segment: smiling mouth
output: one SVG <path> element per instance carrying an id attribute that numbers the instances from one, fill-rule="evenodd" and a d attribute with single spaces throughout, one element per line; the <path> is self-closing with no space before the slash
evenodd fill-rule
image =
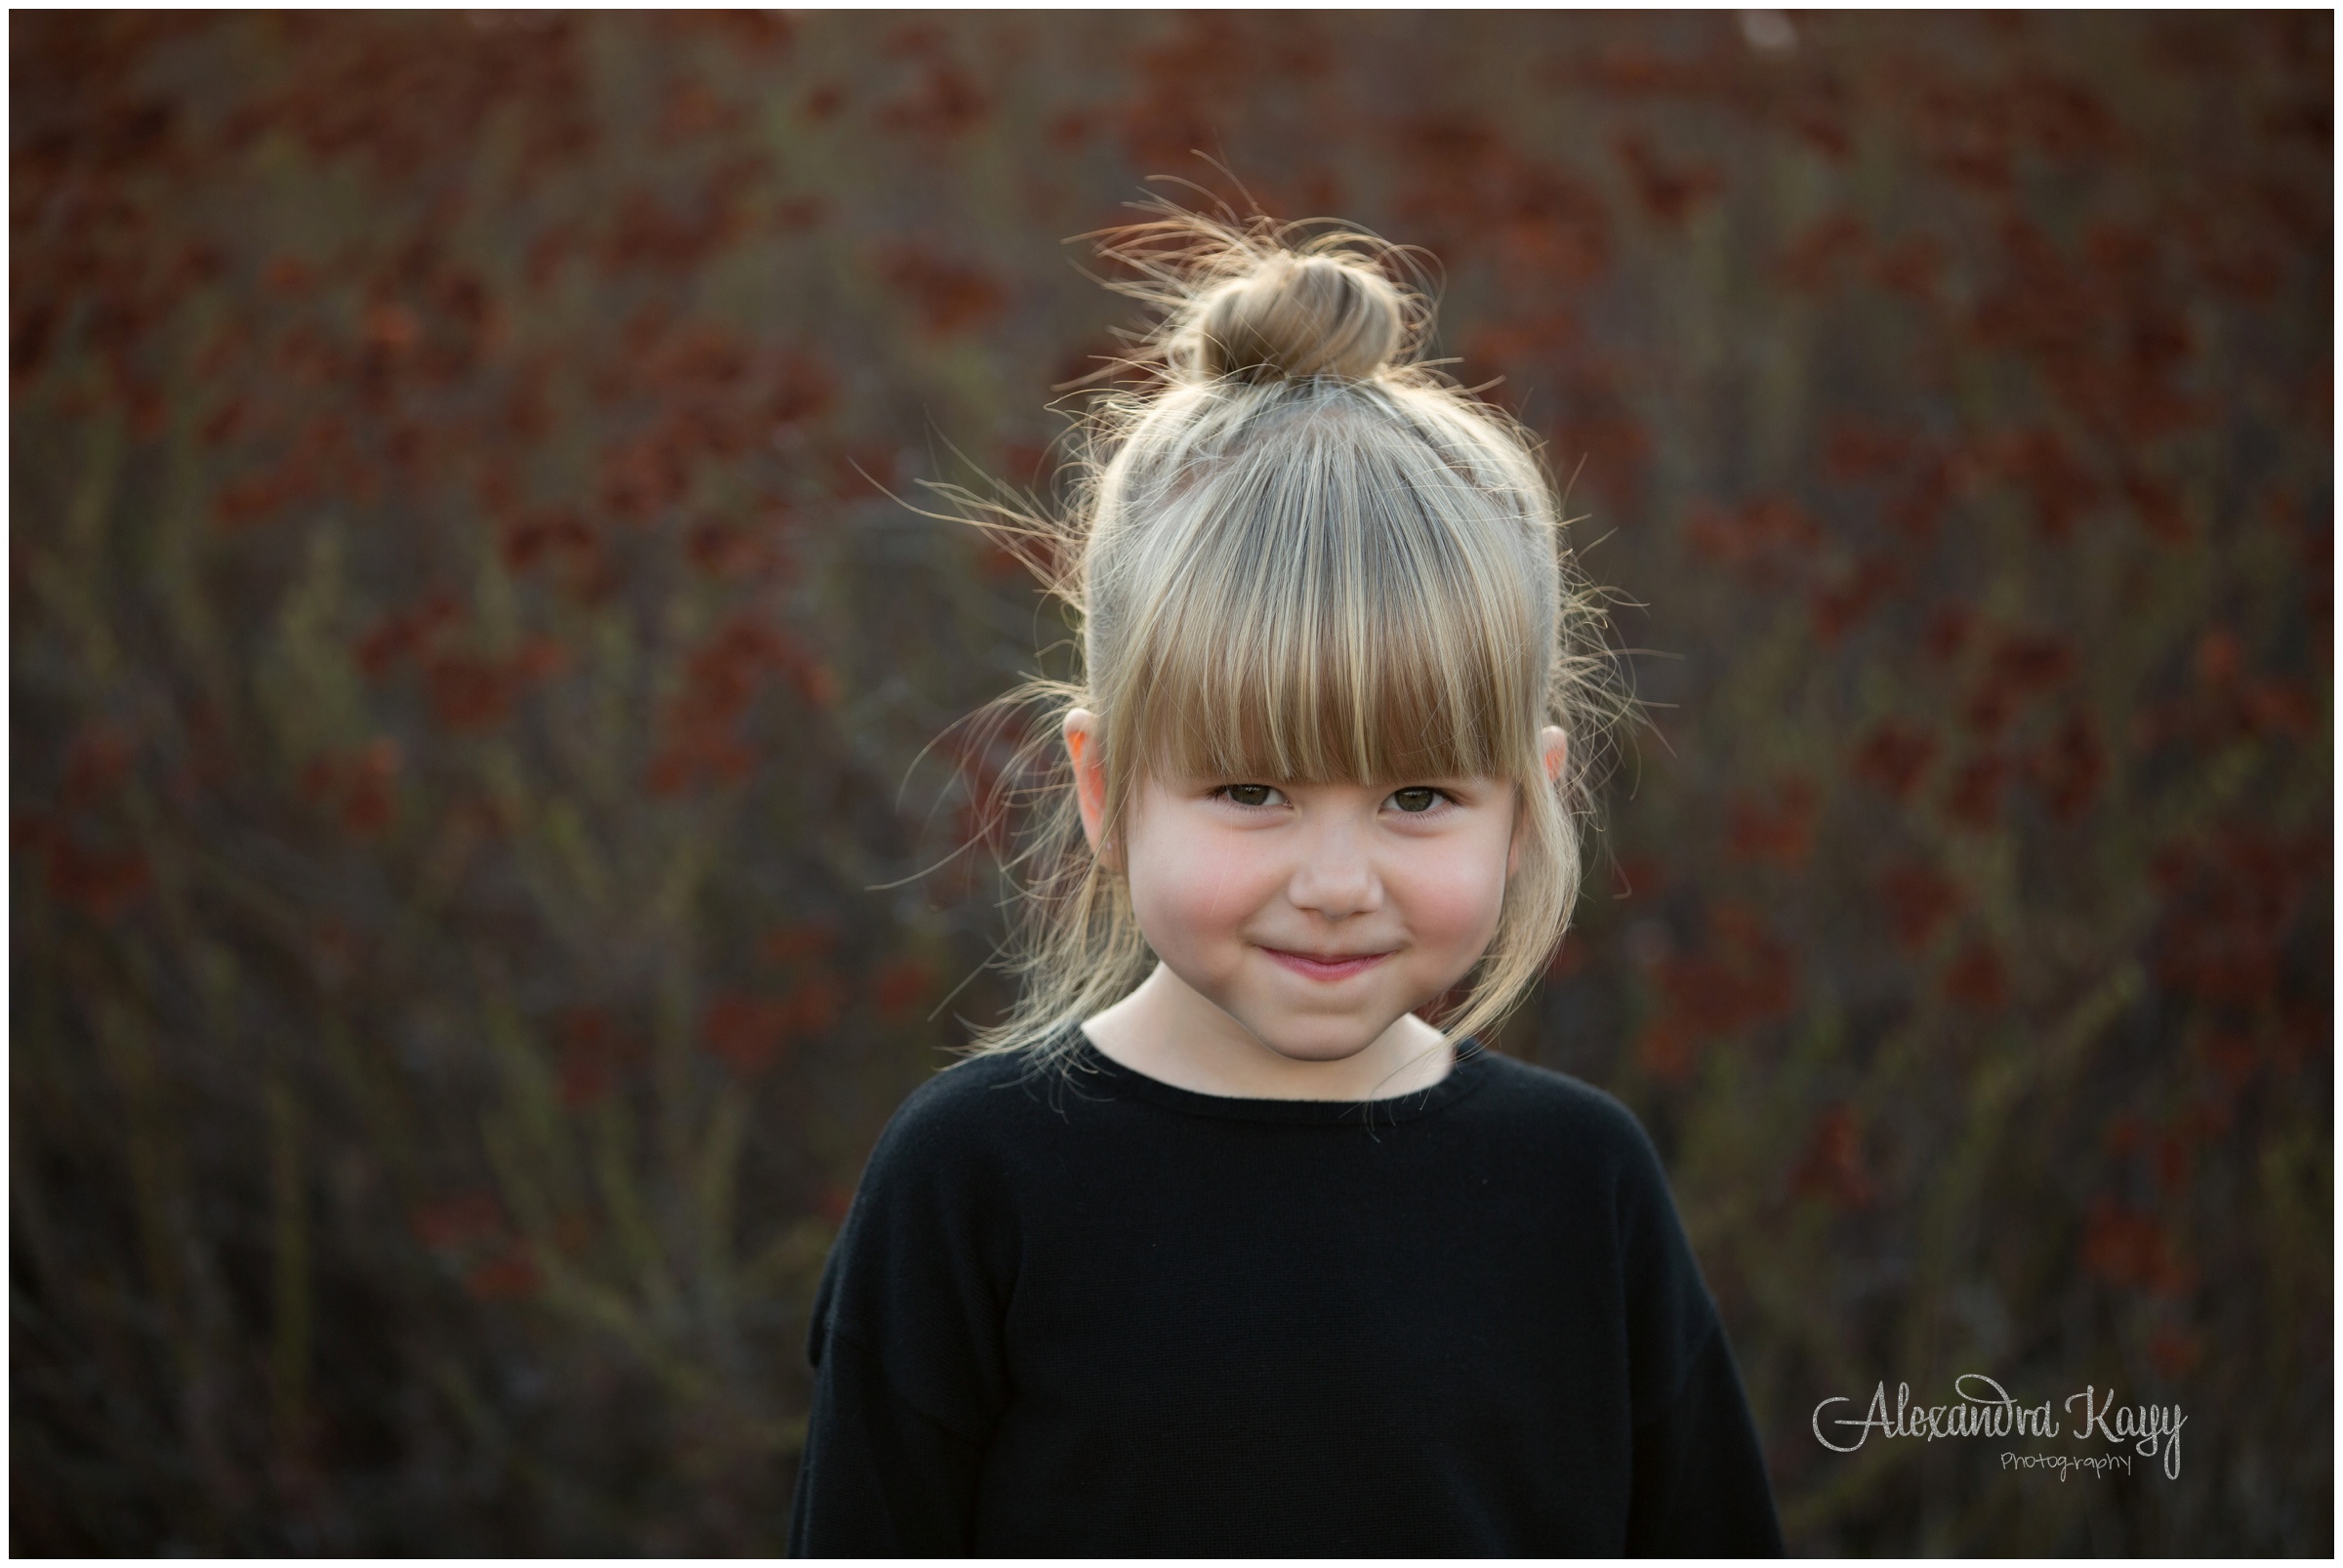
<path id="1" fill-rule="evenodd" d="M 1337 980 L 1365 971 L 1391 955 L 1384 953 L 1332 956 L 1321 958 L 1266 947 L 1262 950 L 1286 968 L 1311 978 L 1323 980 Z"/>

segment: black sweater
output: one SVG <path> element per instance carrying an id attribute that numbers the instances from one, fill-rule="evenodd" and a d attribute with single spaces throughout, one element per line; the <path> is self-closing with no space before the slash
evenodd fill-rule
<path id="1" fill-rule="evenodd" d="M 1465 1046 L 1447 1079 L 1423 1093 L 1374 1102 L 1246 1100 L 1179 1090 L 1111 1061 L 1084 1038 L 1071 1075 L 1037 1075 L 1023 1055 L 974 1057 L 937 1075 L 906 1099 L 871 1158 L 818 1290 L 808 1350 L 817 1383 L 790 1529 L 791 1555 L 1353 1555 L 1778 1554 L 1784 1549 L 1764 1464 L 1735 1365 L 1648 1136 L 1622 1103 L 1579 1080 Z"/>

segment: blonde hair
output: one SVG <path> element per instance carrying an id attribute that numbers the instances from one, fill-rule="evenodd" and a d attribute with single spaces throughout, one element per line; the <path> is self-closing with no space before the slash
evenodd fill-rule
<path id="1" fill-rule="evenodd" d="M 1452 1044 L 1490 1028 L 1527 997 L 1567 928 L 1583 878 L 1578 819 L 1588 814 L 1615 692 L 1599 597 L 1576 575 L 1553 484 L 1527 431 L 1418 357 L 1433 323 L 1428 296 L 1402 283 L 1408 250 L 1349 228 L 1213 219 L 1154 201 L 1167 218 L 1105 231 L 1100 253 L 1130 265 L 1140 279 L 1108 284 L 1162 312 L 1109 370 L 1141 370 L 1144 386 L 1100 391 L 1078 425 L 1065 506 L 986 502 L 953 485 L 929 484 L 965 504 L 954 516 L 990 531 L 1076 612 L 1083 630 L 1081 680 L 1034 678 L 972 717 L 993 726 L 1039 708 L 987 807 L 1035 806 L 1006 866 L 1020 901 L 1005 967 L 1022 982 L 1009 1017 L 973 1033 L 969 1053 L 1028 1051 L 1044 1061 L 1069 1054 L 1078 1023 L 1128 995 L 1151 966 L 1125 879 L 1089 851 L 1059 729 L 1073 708 L 1094 710 L 1107 787 L 1102 840 L 1119 843 L 1142 778 L 1152 772 L 1326 783 L 1459 776 L 1513 780 L 1524 846 L 1493 937 L 1443 1033 Z M 1538 738 L 1551 722 L 1571 740 L 1562 776 L 1548 780 Z"/>

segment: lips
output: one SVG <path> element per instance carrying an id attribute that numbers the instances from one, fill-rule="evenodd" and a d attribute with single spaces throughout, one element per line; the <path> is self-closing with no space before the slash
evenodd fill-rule
<path id="1" fill-rule="evenodd" d="M 1363 972 L 1389 957 L 1388 953 L 1362 954 L 1328 960 L 1271 948 L 1263 948 L 1270 957 L 1293 971 L 1317 980 L 1336 981 Z"/>

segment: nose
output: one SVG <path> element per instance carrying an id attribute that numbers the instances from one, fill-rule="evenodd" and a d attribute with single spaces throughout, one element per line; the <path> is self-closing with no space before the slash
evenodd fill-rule
<path id="1" fill-rule="evenodd" d="M 1325 822 L 1307 837 L 1289 882 L 1289 899 L 1298 908 L 1312 911 L 1333 922 L 1378 909 L 1382 901 L 1381 882 L 1354 825 L 1338 819 Z"/>

